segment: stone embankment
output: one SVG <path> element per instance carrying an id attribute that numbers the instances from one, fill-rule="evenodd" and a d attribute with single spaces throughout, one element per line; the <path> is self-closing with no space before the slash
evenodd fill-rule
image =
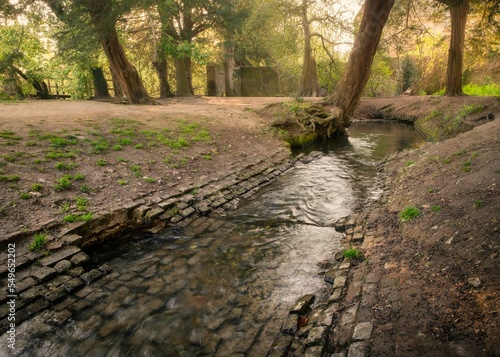
<path id="1" fill-rule="evenodd" d="M 96 214 L 91 221 L 63 225 L 55 222 L 48 222 L 41 230 L 47 233 L 49 243 L 42 253 L 28 250 L 29 241 L 21 239 L 26 236 L 26 232 L 17 232 L 9 235 L 2 240 L 3 251 L 7 252 L 7 246 L 15 245 L 15 288 L 10 291 L 3 289 L 0 293 L 0 334 L 8 331 L 10 307 L 6 302 L 15 295 L 16 326 L 42 312 L 43 320 L 50 325 L 62 325 L 73 315 L 89 306 L 93 302 L 85 299 L 94 281 L 112 278 L 110 269 L 107 265 L 97 266 L 93 265 L 84 250 L 96 245 L 106 239 L 112 239 L 131 230 L 142 229 L 155 233 L 168 226 L 182 227 L 202 219 L 211 214 L 218 214 L 236 208 L 240 199 L 249 197 L 266 184 L 289 169 L 299 160 L 309 160 L 300 155 L 292 159 L 281 150 L 268 157 L 243 168 L 238 172 L 219 179 L 209 180 L 201 185 L 187 185 L 165 195 L 145 196 L 113 210 Z M 0 278 L 6 282 L 8 276 L 8 253 L 0 253 Z"/>

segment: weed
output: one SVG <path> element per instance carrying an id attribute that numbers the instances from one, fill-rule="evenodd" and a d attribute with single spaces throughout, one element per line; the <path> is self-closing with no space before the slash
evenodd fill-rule
<path id="1" fill-rule="evenodd" d="M 49 139 L 49 143 L 50 142 L 52 147 L 56 148 L 60 148 L 65 147 L 69 145 L 75 145 L 78 143 L 78 139 L 77 139 L 74 137 L 60 138 L 62 137 L 53 137 Z"/>
<path id="2" fill-rule="evenodd" d="M 451 159 L 447 158 L 446 158 L 441 161 L 445 164 L 449 164 L 451 161 Z"/>
<path id="3" fill-rule="evenodd" d="M 207 155 L 203 155 L 202 158 L 206 160 L 211 160 L 212 158 L 212 156 L 208 154 Z"/>
<path id="4" fill-rule="evenodd" d="M 21 193 L 20 198 L 22 199 L 26 199 L 24 200 L 31 198 L 31 195 L 28 193 Z"/>
<path id="5" fill-rule="evenodd" d="M 96 154 L 105 152 L 109 147 L 109 143 L 106 139 L 102 138 L 98 139 L 100 140 L 90 142 L 90 146 L 91 145 L 93 149 L 93 153 Z"/>
<path id="6" fill-rule="evenodd" d="M 69 168 L 67 164 L 63 162 L 57 162 L 54 166 L 55 169 L 58 170 L 62 171 L 63 170 L 68 170 Z"/>
<path id="7" fill-rule="evenodd" d="M 494 169 L 494 173 L 500 173 L 500 169 L 496 169 L 495 171 Z"/>
<path id="8" fill-rule="evenodd" d="M 144 145 L 142 144 L 141 144 L 134 145 L 134 148 L 137 149 L 143 149 L 144 147 Z"/>
<path id="9" fill-rule="evenodd" d="M 141 170 L 142 170 L 140 166 L 136 165 L 131 165 L 131 169 L 136 177 L 137 177 L 141 176 Z"/>
<path id="10" fill-rule="evenodd" d="M 20 177 L 17 175 L 0 175 L 0 182 L 16 182 L 20 180 Z"/>
<path id="11" fill-rule="evenodd" d="M 428 188 L 427 192 L 433 194 L 431 193 L 435 193 L 437 191 L 433 188 L 429 189 Z"/>
<path id="12" fill-rule="evenodd" d="M 119 140 L 118 138 L 118 143 L 123 146 L 128 145 L 130 145 L 134 142 L 130 139 L 126 138 L 120 138 Z"/>
<path id="13" fill-rule="evenodd" d="M 406 207 L 403 211 L 400 212 L 399 216 L 403 222 L 406 222 L 411 220 L 421 215 L 421 211 L 417 208 L 413 206 L 408 206 L 410 207 Z"/>
<path id="14" fill-rule="evenodd" d="M 123 129 L 115 129 L 110 131 L 111 133 L 116 134 L 120 136 L 136 137 L 136 133 L 135 129 L 131 128 L 125 128 Z"/>
<path id="15" fill-rule="evenodd" d="M 188 163 L 189 159 L 190 158 L 185 157 L 180 160 L 180 165 L 183 166 L 184 166 Z"/>
<path id="16" fill-rule="evenodd" d="M 88 201 L 86 198 L 80 197 L 75 197 L 75 200 L 78 212 L 79 211 L 86 211 L 87 209 Z"/>
<path id="17" fill-rule="evenodd" d="M 463 163 L 462 171 L 463 170 L 465 172 L 470 172 L 472 168 L 471 165 L 472 167 L 472 162 L 469 160 Z"/>
<path id="18" fill-rule="evenodd" d="M 350 260 L 353 260 L 361 258 L 362 255 L 360 250 L 358 248 L 354 247 L 351 247 L 342 251 L 344 257 Z"/>
<path id="19" fill-rule="evenodd" d="M 121 185 L 126 185 L 129 183 L 125 180 L 123 179 L 119 179 L 121 180 L 118 180 L 118 183 Z"/>
<path id="20" fill-rule="evenodd" d="M 39 183 L 34 183 L 33 185 L 32 183 L 31 190 L 35 192 L 40 192 L 42 189 L 42 185 Z"/>
<path id="21" fill-rule="evenodd" d="M 47 241 L 46 234 L 44 233 L 39 233 L 35 234 L 33 239 L 28 248 L 29 248 L 30 251 L 37 251 L 42 249 L 47 245 Z"/>
<path id="22" fill-rule="evenodd" d="M 432 205 L 431 207 L 431 211 L 436 212 L 438 212 L 442 210 L 442 207 L 437 205 Z"/>
<path id="23" fill-rule="evenodd" d="M 191 139 L 194 141 L 209 141 L 211 140 L 209 132 L 206 130 L 201 130 Z"/>
<path id="24" fill-rule="evenodd" d="M 478 199 L 474 201 L 474 204 L 476 208 L 479 208 L 484 206 L 484 201 L 482 199 Z"/>
<path id="25" fill-rule="evenodd" d="M 70 189 L 72 187 L 71 176 L 72 175 L 65 175 L 57 180 L 56 179 L 56 184 L 54 185 L 54 189 L 57 191 L 62 191 Z"/>
<path id="26" fill-rule="evenodd" d="M 116 144 L 114 145 L 113 146 L 113 150 L 118 151 L 122 150 L 123 146 L 121 145 Z"/>
<path id="27" fill-rule="evenodd" d="M 65 201 L 66 202 L 63 202 L 59 208 L 59 211 L 62 213 L 68 212 L 69 211 L 71 206 L 69 202 Z"/>
<path id="28" fill-rule="evenodd" d="M 0 131 L 0 138 L 11 140 L 13 140 L 18 141 L 22 139 L 22 137 L 15 134 L 14 132 L 5 130 L 4 131 Z"/>
<path id="29" fill-rule="evenodd" d="M 129 161 L 121 157 L 118 157 L 117 161 L 122 163 L 126 163 Z"/>
<path id="30" fill-rule="evenodd" d="M 88 212 L 87 213 L 78 215 L 74 214 L 70 214 L 65 216 L 63 219 L 63 221 L 68 223 L 77 222 L 86 222 L 90 220 L 92 218 L 93 214 L 94 213 Z"/>
<path id="31" fill-rule="evenodd" d="M 188 124 L 181 127 L 181 132 L 185 134 L 193 134 L 195 130 L 196 129 L 200 126 L 199 125 L 195 123 L 191 123 L 193 124 Z"/>
<path id="32" fill-rule="evenodd" d="M 411 166 L 416 162 L 409 160 L 411 161 L 407 161 L 405 165 L 407 167 Z"/>
<path id="33" fill-rule="evenodd" d="M 144 180 L 149 183 L 155 183 L 156 181 L 154 178 L 144 177 Z"/>
<path id="34" fill-rule="evenodd" d="M 191 194 L 195 196 L 197 195 L 199 191 L 199 187 L 195 187 L 191 192 Z"/>
<path id="35" fill-rule="evenodd" d="M 101 158 L 97 160 L 96 163 L 99 166 L 105 166 L 107 165 L 107 161 L 104 159 Z"/>
<path id="36" fill-rule="evenodd" d="M 86 194 L 90 193 L 91 190 L 90 189 L 87 185 L 82 185 L 80 189 L 82 193 L 88 193 Z"/>
<path id="37" fill-rule="evenodd" d="M 48 159 L 52 159 L 69 158 L 75 158 L 77 155 L 77 153 L 73 151 L 68 152 L 52 151 L 50 152 L 49 152 L 44 156 Z"/>
<path id="38" fill-rule="evenodd" d="M 472 114 L 477 113 L 478 113 L 484 110 L 483 106 L 476 104 L 470 104 L 472 105 L 467 105 L 463 107 L 459 113 L 459 116 L 461 119 L 466 117 Z"/>
<path id="39" fill-rule="evenodd" d="M 169 164 L 171 160 L 171 158 L 169 157 L 164 158 L 162 161 L 164 164 Z"/>
<path id="40" fill-rule="evenodd" d="M 85 175 L 80 173 L 77 173 L 72 176 L 72 179 L 77 181 L 81 181 L 85 179 Z"/>
<path id="41" fill-rule="evenodd" d="M 28 141 L 24 144 L 29 147 L 36 146 L 37 146 L 37 143 L 33 141 Z"/>

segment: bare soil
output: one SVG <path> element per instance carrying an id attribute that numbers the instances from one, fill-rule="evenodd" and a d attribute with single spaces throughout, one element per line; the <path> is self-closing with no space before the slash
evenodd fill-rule
<path id="1" fill-rule="evenodd" d="M 0 236 L 22 230 L 33 230 L 50 220 L 61 220 L 69 213 L 79 213 L 76 202 L 77 196 L 88 200 L 87 211 L 95 212 L 184 183 L 192 184 L 213 176 L 224 175 L 252 160 L 268 156 L 272 152 L 287 150 L 285 145 L 267 129 L 273 118 L 256 114 L 267 105 L 289 99 L 282 98 L 180 98 L 161 101 L 162 106 L 132 106 L 100 102 L 66 101 L 37 101 L 0 104 Z M 470 120 L 475 129 L 437 144 L 427 144 L 419 150 L 403 154 L 386 164 L 386 173 L 393 177 L 388 205 L 373 213 L 370 220 L 385 240 L 367 249 L 366 258 L 398 262 L 399 269 L 387 292 L 395 301 L 387 311 L 376 315 L 378 326 L 392 324 L 395 328 L 387 330 L 397 342 L 397 355 L 422 356 L 445 351 L 451 355 L 500 355 L 500 280 L 498 272 L 500 248 L 499 214 L 500 210 L 498 182 L 500 175 L 500 120 Z M 435 108 L 436 100 L 431 97 L 402 97 L 363 100 L 356 115 L 363 117 L 388 105 L 411 110 L 411 116 L 425 116 Z M 480 99 L 467 97 L 456 99 L 439 99 L 450 111 L 457 113 L 466 105 Z M 414 206 L 421 211 L 421 216 L 402 224 L 398 213 L 408 206 Z M 488 112 L 476 115 L 499 117 L 497 99 L 489 98 L 484 106 Z M 375 339 L 373 355 L 384 356 L 386 346 L 381 332 Z M 70 175 L 70 188 L 58 191 L 54 188 L 63 175 Z M 380 306 L 384 306 L 389 297 L 380 295 Z M 456 347 L 450 353 L 449 346 L 454 343 Z M 83 180 L 75 179 L 82 174 Z"/>

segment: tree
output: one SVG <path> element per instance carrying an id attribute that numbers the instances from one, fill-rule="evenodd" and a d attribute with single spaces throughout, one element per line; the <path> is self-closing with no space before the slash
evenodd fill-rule
<path id="1" fill-rule="evenodd" d="M 154 103 L 144 86 L 137 70 L 128 60 L 123 47 L 120 42 L 115 26 L 121 12 L 125 12 L 127 8 L 119 8 L 110 0 L 75 0 L 67 3 L 60 0 L 44 0 L 59 20 L 65 23 L 69 26 L 73 26 L 81 29 L 90 24 L 101 45 L 108 60 L 111 72 L 116 79 L 126 96 L 132 104 L 150 104 Z"/>
<path id="2" fill-rule="evenodd" d="M 336 129 L 340 130 L 350 125 L 351 117 L 358 104 L 365 86 L 369 79 L 374 56 L 378 47 L 382 32 L 394 4 L 394 0 L 366 0 L 364 4 L 362 20 L 343 76 L 333 95 L 326 99 L 325 103 L 334 106 L 333 112 L 331 116 L 318 122 L 322 127 L 321 131 L 328 135 Z M 337 129 L 332 123 L 337 120 Z"/>
<path id="3" fill-rule="evenodd" d="M 463 95 L 462 86 L 462 78 L 464 58 L 464 53 L 465 33 L 468 13 L 469 11 L 469 0 L 437 0 L 442 3 L 448 5 L 451 17 L 451 33 L 450 46 L 448 54 L 448 60 L 446 76 L 446 83 L 445 96 L 456 96 Z"/>

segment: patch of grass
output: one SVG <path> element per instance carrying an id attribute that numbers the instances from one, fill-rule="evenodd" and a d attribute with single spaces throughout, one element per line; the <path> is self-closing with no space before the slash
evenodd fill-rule
<path id="1" fill-rule="evenodd" d="M 96 163 L 99 166 L 105 166 L 107 165 L 107 161 L 105 159 L 101 158 L 97 160 Z"/>
<path id="2" fill-rule="evenodd" d="M 153 178 L 145 177 L 144 176 L 144 180 L 149 183 L 153 183 L 157 182 L 157 180 Z"/>
<path id="3" fill-rule="evenodd" d="M 125 180 L 123 179 L 119 179 L 121 180 L 118 180 L 118 184 L 121 185 L 126 185 L 129 183 Z"/>
<path id="4" fill-rule="evenodd" d="M 211 139 L 209 132 L 206 130 L 201 130 L 191 139 L 194 141 L 210 141 Z"/>
<path id="5" fill-rule="evenodd" d="M 351 247 L 342 251 L 344 257 L 350 260 L 353 260 L 361 258 L 362 254 L 360 250 L 358 248 L 354 247 Z"/>
<path id="6" fill-rule="evenodd" d="M 75 158 L 77 155 L 77 153 L 73 151 L 66 152 L 62 151 L 51 151 L 46 154 L 45 157 L 49 159 L 71 158 Z"/>
<path id="7" fill-rule="evenodd" d="M 470 172 L 472 169 L 472 162 L 469 160 L 467 160 L 467 161 L 463 163 L 462 170 L 462 171 L 466 172 Z"/>
<path id="8" fill-rule="evenodd" d="M 10 162 L 14 162 L 19 159 L 24 158 L 28 156 L 27 154 L 19 151 L 17 151 L 15 152 L 10 154 L 6 154 L 2 155 L 2 157 L 5 161 Z"/>
<path id="9" fill-rule="evenodd" d="M 175 207 L 167 211 L 167 214 L 172 217 L 173 217 L 179 213 L 179 211 L 178 207 Z"/>
<path id="10" fill-rule="evenodd" d="M 66 202 L 63 202 L 59 208 L 59 211 L 62 213 L 69 212 L 71 206 L 69 202 L 65 201 Z"/>
<path id="11" fill-rule="evenodd" d="M 405 165 L 407 167 L 411 166 L 416 162 L 409 160 L 411 161 L 407 161 Z"/>
<path id="12" fill-rule="evenodd" d="M 431 207 L 431 211 L 436 212 L 438 212 L 442 210 L 442 207 L 438 205 L 432 205 Z"/>
<path id="13" fill-rule="evenodd" d="M 212 156 L 208 154 L 207 155 L 203 155 L 202 158 L 206 160 L 211 160 L 212 158 Z"/>
<path id="14" fill-rule="evenodd" d="M 121 136 L 131 137 L 135 137 L 137 134 L 134 128 L 119 128 L 119 129 L 115 129 L 110 131 L 112 133 Z"/>
<path id="15" fill-rule="evenodd" d="M 142 144 L 137 144 L 133 146 L 135 149 L 143 149 L 144 147 L 144 145 Z"/>
<path id="16" fill-rule="evenodd" d="M 29 147 L 37 146 L 37 143 L 34 141 L 28 141 L 24 144 Z"/>
<path id="17" fill-rule="evenodd" d="M 18 141 L 22 139 L 22 137 L 15 134 L 14 132 L 6 130 L 2 130 L 4 131 L 0 131 L 0 138 L 11 140 L 13 140 Z"/>
<path id="18" fill-rule="evenodd" d="M 476 104 L 471 104 L 469 105 L 465 105 L 461 110 L 459 113 L 459 116 L 461 119 L 466 117 L 469 115 L 476 113 L 478 113 L 484 110 L 483 106 Z"/>
<path id="19" fill-rule="evenodd" d="M 92 212 L 86 212 L 88 213 L 80 214 L 81 215 L 72 214 L 66 215 L 63 219 L 63 221 L 68 223 L 77 222 L 86 222 L 90 220 L 92 218 L 93 214 Z"/>
<path id="20" fill-rule="evenodd" d="M 496 169 L 495 171 L 494 169 L 494 173 L 500 173 L 500 169 Z"/>
<path id="21" fill-rule="evenodd" d="M 103 138 L 101 138 L 98 140 L 90 142 L 90 146 L 91 145 L 93 149 L 93 153 L 96 154 L 105 152 L 109 147 L 110 146 L 109 142 L 105 139 Z"/>
<path id="22" fill-rule="evenodd" d="M 181 159 L 179 163 L 180 163 L 181 166 L 185 166 L 189 161 L 189 158 L 185 157 Z"/>
<path id="23" fill-rule="evenodd" d="M 126 163 L 129 161 L 121 157 L 119 157 L 118 156 L 117 161 L 122 163 Z"/>
<path id="24" fill-rule="evenodd" d="M 34 183 L 33 185 L 32 183 L 31 190 L 35 192 L 40 192 L 42 189 L 42 185 L 39 183 Z"/>
<path id="25" fill-rule="evenodd" d="M 482 199 L 478 199 L 474 201 L 474 204 L 476 208 L 479 208 L 484 206 L 484 201 Z"/>
<path id="26" fill-rule="evenodd" d="M 413 206 L 408 206 L 410 207 L 406 207 L 403 211 L 400 212 L 399 216 L 403 222 L 406 222 L 411 220 L 421 215 L 421 211 L 417 208 Z"/>
<path id="27" fill-rule="evenodd" d="M 21 193 L 20 198 L 25 200 L 31 198 L 31 195 L 28 193 Z"/>
<path id="28" fill-rule="evenodd" d="M 57 148 L 61 148 L 65 147 L 69 145 L 75 145 L 79 142 L 77 138 L 72 136 L 69 136 L 65 138 L 59 137 L 53 137 L 49 138 L 49 141 L 52 147 Z"/>
<path id="29" fill-rule="evenodd" d="M 70 189 L 72 186 L 72 179 L 71 175 L 65 175 L 57 180 L 56 179 L 56 184 L 54 185 L 54 189 L 57 191 L 62 191 Z"/>
<path id="30" fill-rule="evenodd" d="M 83 185 L 80 187 L 80 191 L 83 193 L 87 193 L 87 194 L 91 192 L 90 188 L 86 185 Z"/>
<path id="31" fill-rule="evenodd" d="M 72 162 L 68 164 L 67 164 L 63 162 L 59 162 L 55 164 L 54 167 L 56 170 L 60 170 L 61 171 L 73 169 L 75 166 L 76 168 L 76 164 Z"/>
<path id="32" fill-rule="evenodd" d="M 44 233 L 39 233 L 35 234 L 33 239 L 28 248 L 29 248 L 30 251 L 38 251 L 44 249 L 48 242 L 47 241 L 46 234 Z"/>
<path id="33" fill-rule="evenodd" d="M 451 163 L 452 160 L 450 158 L 446 158 L 441 161 L 445 164 L 447 164 Z"/>
<path id="34" fill-rule="evenodd" d="M 123 146 L 128 145 L 132 145 L 133 143 L 134 142 L 130 139 L 126 138 L 119 138 L 118 141 L 119 145 Z"/>
<path id="35" fill-rule="evenodd" d="M 85 179 L 85 175 L 81 173 L 77 173 L 72 176 L 72 179 L 77 181 L 81 181 Z"/>
<path id="36" fill-rule="evenodd" d="M 113 145 L 113 150 L 118 151 L 122 150 L 123 148 L 123 146 L 118 144 L 114 144 L 116 145 Z"/>
<path id="37" fill-rule="evenodd" d="M 140 166 L 136 165 L 131 165 L 131 167 L 130 167 L 136 177 L 138 177 L 142 175 L 141 170 L 142 172 L 142 168 Z"/>
<path id="38" fill-rule="evenodd" d="M 78 211 L 86 211 L 87 209 L 88 201 L 89 200 L 83 197 L 75 197 L 75 201 L 76 205 Z"/>
<path id="39" fill-rule="evenodd" d="M 437 191 L 433 188 L 431 188 L 427 190 L 428 193 L 432 193 L 431 194 L 436 192 Z"/>
<path id="40" fill-rule="evenodd" d="M 20 177 L 17 175 L 0 175 L 0 182 L 16 182 L 20 180 Z"/>

